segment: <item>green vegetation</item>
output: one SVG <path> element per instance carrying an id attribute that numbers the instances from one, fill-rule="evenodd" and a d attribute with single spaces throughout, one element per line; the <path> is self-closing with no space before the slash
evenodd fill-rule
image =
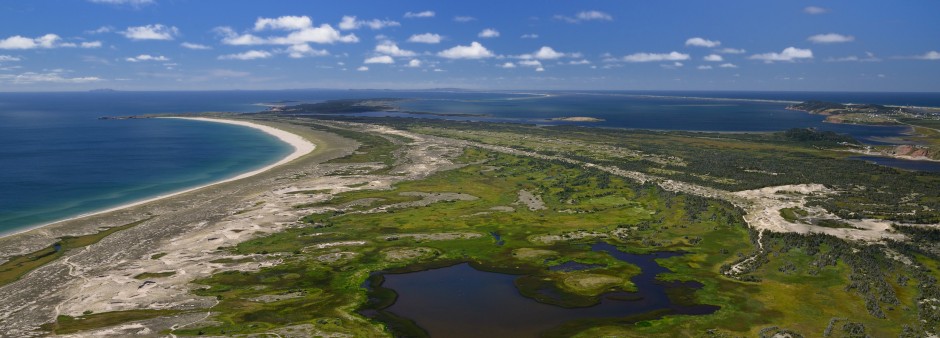
<path id="1" fill-rule="evenodd" d="M 168 277 L 174 275 L 175 275 L 176 271 L 166 271 L 164 272 L 157 272 L 153 273 L 149 272 L 139 274 L 133 277 L 136 279 L 145 280 L 149 279 L 158 278 Z"/>
<path id="2" fill-rule="evenodd" d="M 149 220 L 150 218 L 130 223 L 120 226 L 114 227 L 89 235 L 74 237 L 63 237 L 56 243 L 44 249 L 25 255 L 13 257 L 8 261 L 0 265 L 0 285 L 5 285 L 13 282 L 33 270 L 57 259 L 67 252 L 82 247 L 97 243 L 102 239 L 115 232 L 127 229 Z"/>
<path id="3" fill-rule="evenodd" d="M 179 313 L 181 311 L 169 310 L 132 310 L 128 311 L 117 311 L 91 314 L 91 313 L 76 317 L 61 315 L 57 318 L 55 322 L 44 325 L 42 329 L 58 334 L 69 334 L 97 328 L 105 327 L 127 322 L 153 318 L 172 315 Z"/>
<path id="4" fill-rule="evenodd" d="M 807 216 L 808 212 L 800 208 L 784 208 L 780 210 L 781 216 L 786 220 L 792 223 L 796 223 L 800 222 L 801 218 Z"/>

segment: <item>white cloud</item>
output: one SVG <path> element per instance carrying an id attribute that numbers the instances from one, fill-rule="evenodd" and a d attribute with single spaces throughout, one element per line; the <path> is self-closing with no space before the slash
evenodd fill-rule
<path id="1" fill-rule="evenodd" d="M 254 30 L 257 31 L 262 31 L 267 29 L 278 30 L 289 30 L 287 31 L 299 30 L 312 27 L 313 23 L 311 19 L 307 16 L 282 16 L 277 18 L 258 18 L 255 23 Z"/>
<path id="2" fill-rule="evenodd" d="M 353 30 L 358 29 L 364 26 L 368 27 L 374 30 L 383 29 L 381 28 L 389 27 L 400 26 L 400 22 L 389 20 L 381 20 L 377 19 L 367 20 L 358 20 L 356 16 L 344 16 L 338 26 L 342 30 Z"/>
<path id="3" fill-rule="evenodd" d="M 92 41 L 88 42 L 82 42 L 80 45 L 81 48 L 99 48 L 102 46 L 102 42 L 100 41 Z"/>
<path id="4" fill-rule="evenodd" d="M 166 26 L 162 24 L 152 24 L 154 25 L 149 25 L 133 27 L 129 27 L 120 33 L 131 40 L 172 40 L 179 34 L 179 30 L 174 26 Z"/>
<path id="5" fill-rule="evenodd" d="M 725 63 L 718 66 L 721 68 L 737 68 L 739 67 L 731 63 Z"/>
<path id="6" fill-rule="evenodd" d="M 421 12 L 406 12 L 404 15 L 405 18 L 428 18 L 436 16 L 434 11 L 423 11 Z"/>
<path id="7" fill-rule="evenodd" d="M 525 59 L 533 59 L 549 60 L 556 59 L 568 56 L 566 53 L 559 52 L 548 46 L 544 46 L 535 52 L 531 54 L 525 54 L 518 56 L 518 58 Z"/>
<path id="8" fill-rule="evenodd" d="M 249 50 L 249 51 L 241 53 L 222 55 L 217 58 L 220 60 L 247 60 L 264 59 L 269 58 L 273 55 L 270 52 L 257 50 Z"/>
<path id="9" fill-rule="evenodd" d="M 829 12 L 829 10 L 825 8 L 814 6 L 808 6 L 803 9 L 803 12 L 808 14 L 815 15 L 823 14 Z"/>
<path id="10" fill-rule="evenodd" d="M 456 22 L 464 23 L 474 21 L 476 20 L 476 18 L 471 16 L 455 16 L 453 20 Z"/>
<path id="11" fill-rule="evenodd" d="M 361 66 L 357 68 L 357 71 L 362 71 L 360 72 L 368 71 L 369 69 L 369 68 L 365 66 Z"/>
<path id="12" fill-rule="evenodd" d="M 208 50 L 212 49 L 212 47 L 205 45 L 187 42 L 183 42 L 182 44 L 181 42 L 181 46 L 188 49 L 197 50 Z"/>
<path id="13" fill-rule="evenodd" d="M 556 15 L 553 17 L 557 20 L 565 21 L 571 23 L 576 23 L 584 21 L 612 21 L 614 17 L 604 12 L 593 10 L 590 11 L 584 11 L 577 13 L 574 17 L 570 17 L 562 15 Z"/>
<path id="14" fill-rule="evenodd" d="M 21 61 L 21 58 L 8 55 L 0 55 L 0 62 L 12 62 Z"/>
<path id="15" fill-rule="evenodd" d="M 569 61 L 568 65 L 586 65 L 591 64 L 591 62 L 585 59 L 581 59 L 583 60 L 571 61 Z"/>
<path id="16" fill-rule="evenodd" d="M 700 37 L 694 37 L 686 40 L 685 45 L 688 46 L 706 47 L 711 48 L 715 47 L 720 46 L 721 42 L 719 41 L 708 40 Z"/>
<path id="17" fill-rule="evenodd" d="M 623 61 L 630 62 L 646 62 L 669 61 L 678 61 L 689 60 L 690 56 L 687 54 L 679 53 L 674 51 L 669 53 L 637 53 L 629 55 L 623 57 Z"/>
<path id="18" fill-rule="evenodd" d="M 713 68 L 712 66 L 708 65 L 701 65 L 697 67 L 697 69 L 702 70 L 709 70 Z"/>
<path id="19" fill-rule="evenodd" d="M 520 38 L 525 39 L 535 39 L 539 37 L 539 35 L 537 34 L 524 34 L 520 36 Z"/>
<path id="20" fill-rule="evenodd" d="M 408 40 L 409 42 L 418 43 L 436 44 L 441 42 L 442 36 L 437 34 L 429 33 L 425 33 L 421 34 L 412 35 Z"/>
<path id="21" fill-rule="evenodd" d="M 813 58 L 813 52 L 809 49 L 801 49 L 793 47 L 787 47 L 780 53 L 773 52 L 769 53 L 757 54 L 750 56 L 750 59 L 758 60 L 762 60 L 768 63 L 771 63 L 775 61 L 784 61 L 791 62 L 800 59 L 809 59 Z"/>
<path id="22" fill-rule="evenodd" d="M 320 50 L 310 47 L 310 45 L 305 43 L 306 44 L 301 44 L 293 45 L 289 46 L 286 50 L 290 58 L 301 58 L 305 57 L 326 56 L 330 53 L 326 50 Z"/>
<path id="23" fill-rule="evenodd" d="M 262 45 L 266 44 L 277 45 L 296 45 L 308 43 L 331 44 L 338 42 L 347 43 L 354 43 L 360 40 L 353 34 L 343 35 L 329 24 L 322 24 L 318 27 L 306 26 L 306 19 L 297 19 L 302 17 L 291 17 L 285 20 L 286 16 L 274 19 L 259 18 L 254 27 L 264 29 L 273 28 L 291 31 L 287 36 L 277 36 L 264 38 L 250 34 L 237 34 L 231 27 L 219 27 L 214 30 L 224 36 L 222 43 L 230 45 Z"/>
<path id="24" fill-rule="evenodd" d="M 492 57 L 496 55 L 477 42 L 475 41 L 468 46 L 459 45 L 440 52 L 437 54 L 441 57 L 452 59 L 479 59 Z"/>
<path id="25" fill-rule="evenodd" d="M 930 51 L 922 55 L 916 56 L 915 55 L 915 59 L 926 60 L 940 60 L 940 52 L 934 51 Z"/>
<path id="26" fill-rule="evenodd" d="M 0 74 L 0 80 L 16 84 L 50 83 L 86 83 L 102 81 L 103 79 L 96 77 L 64 77 L 62 70 L 57 70 L 52 72 L 42 73 L 28 72 L 16 75 L 10 74 Z"/>
<path id="27" fill-rule="evenodd" d="M 94 3 L 102 4 L 119 5 L 123 5 L 140 6 L 152 4 L 157 3 L 153 0 L 89 0 L 89 2 Z"/>
<path id="28" fill-rule="evenodd" d="M 407 67 L 409 67 L 416 68 L 421 66 L 422 64 L 423 63 L 419 60 L 417 59 L 413 59 L 408 62 Z"/>
<path id="29" fill-rule="evenodd" d="M 819 34 L 808 37 L 807 40 L 812 42 L 821 44 L 836 43 L 842 43 L 854 41 L 854 37 L 852 36 L 833 33 L 829 33 L 825 34 Z"/>
<path id="30" fill-rule="evenodd" d="M 486 28 L 488 29 L 485 29 L 479 33 L 478 32 L 478 37 L 483 38 L 492 38 L 499 37 L 500 33 L 496 30 L 491 28 Z"/>
<path id="31" fill-rule="evenodd" d="M 539 67 L 534 70 L 538 72 L 543 72 L 545 69 L 543 67 Z"/>
<path id="32" fill-rule="evenodd" d="M 17 35 L 0 40 L 0 49 L 25 49 L 48 48 L 54 48 L 63 46 L 60 42 L 61 38 L 55 34 L 48 34 L 35 38 L 29 38 Z"/>
<path id="33" fill-rule="evenodd" d="M 499 66 L 502 68 L 506 68 L 507 69 L 512 68 L 516 68 L 516 65 L 514 63 L 510 62 L 507 62 Z"/>
<path id="34" fill-rule="evenodd" d="M 156 61 L 169 61 L 170 59 L 166 57 L 161 55 L 159 56 L 154 56 L 147 54 L 142 54 L 135 57 L 129 57 L 125 59 L 125 61 L 130 62 Z"/>
<path id="35" fill-rule="evenodd" d="M 717 54 L 713 54 L 703 57 L 703 60 L 711 62 L 720 62 L 724 61 L 722 56 Z"/>
<path id="36" fill-rule="evenodd" d="M 393 58 L 391 56 L 385 55 L 381 55 L 383 56 L 377 56 L 368 58 L 363 62 L 366 64 L 393 64 L 394 62 Z"/>
<path id="37" fill-rule="evenodd" d="M 723 54 L 741 54 L 746 53 L 746 50 L 742 49 L 728 48 L 725 48 L 721 49 L 715 50 L 715 52 Z"/>
<path id="38" fill-rule="evenodd" d="M 394 43 L 390 41 L 385 41 L 375 46 L 375 52 L 391 56 L 400 57 L 409 57 L 417 55 L 412 51 L 401 49 Z"/>

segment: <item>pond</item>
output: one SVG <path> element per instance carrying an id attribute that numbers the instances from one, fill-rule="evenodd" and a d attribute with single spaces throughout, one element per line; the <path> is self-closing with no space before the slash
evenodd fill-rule
<path id="1" fill-rule="evenodd" d="M 861 160 L 884 166 L 911 171 L 918 171 L 940 173 L 940 162 L 936 161 L 928 161 L 908 160 L 889 157 L 867 156 L 856 156 L 849 159 Z"/>
<path id="2" fill-rule="evenodd" d="M 393 290 L 398 296 L 394 303 L 382 310 L 363 313 L 374 318 L 406 318 L 434 337 L 537 337 L 541 333 L 575 321 L 608 318 L 618 318 L 627 322 L 653 319 L 672 314 L 708 314 L 719 310 L 718 306 L 699 304 L 680 304 L 672 299 L 682 294 L 689 295 L 702 285 L 694 282 L 662 282 L 656 280 L 656 275 L 670 271 L 655 262 L 655 259 L 673 257 L 683 253 L 663 252 L 642 255 L 626 253 L 607 243 L 597 243 L 592 246 L 593 251 L 603 251 L 620 260 L 636 265 L 643 270 L 631 279 L 639 292 L 610 292 L 603 295 L 598 304 L 589 307 L 567 308 L 538 302 L 521 294 L 515 283 L 519 275 L 480 271 L 467 263 L 416 272 L 397 274 L 386 273 L 380 289 Z M 564 264 L 566 269 L 590 269 L 597 266 L 589 265 Z"/>

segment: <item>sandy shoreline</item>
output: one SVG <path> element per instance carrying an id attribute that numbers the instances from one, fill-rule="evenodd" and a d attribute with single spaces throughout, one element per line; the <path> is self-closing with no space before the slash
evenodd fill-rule
<path id="1" fill-rule="evenodd" d="M 136 201 L 103 210 L 95 211 L 56 221 L 6 232 L 0 232 L 0 238 L 12 236 L 48 226 L 64 222 L 115 211 L 140 205 L 175 196 L 208 187 L 241 179 L 259 174 L 294 160 L 313 151 L 317 147 L 299 135 L 265 125 L 244 121 L 214 118 L 192 117 L 160 117 L 168 118 L 211 122 L 237 125 L 255 129 L 273 136 L 293 147 L 294 151 L 287 156 L 274 163 L 261 168 L 232 177 L 198 186 L 157 196 L 143 200 Z"/>

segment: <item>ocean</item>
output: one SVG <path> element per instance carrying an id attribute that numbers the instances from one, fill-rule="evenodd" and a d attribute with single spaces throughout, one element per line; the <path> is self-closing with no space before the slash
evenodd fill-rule
<path id="1" fill-rule="evenodd" d="M 347 98 L 412 98 L 402 104 L 405 109 L 443 113 L 489 114 L 485 117 L 435 117 L 440 118 L 547 124 L 575 124 L 587 126 L 669 130 L 732 131 L 776 131 L 796 127 L 813 127 L 850 134 L 866 142 L 875 143 L 903 132 L 906 128 L 839 125 L 823 123 L 821 116 L 785 110 L 786 103 L 761 100 L 789 101 L 824 100 L 843 102 L 925 106 L 940 106 L 940 95 L 931 93 L 691 92 L 619 92 L 613 91 L 524 93 L 520 92 L 411 91 L 366 90 L 285 90 L 281 91 L 2 93 L 0 93 L 0 233 L 6 233 L 224 179 L 265 166 L 288 154 L 292 149 L 273 137 L 251 128 L 207 122 L 161 119 L 129 120 L 98 120 L 98 117 L 162 113 L 182 113 L 211 111 L 250 112 L 264 110 L 262 103 L 283 102 L 287 104 Z M 589 116 L 605 119 L 598 123 L 580 123 L 549 121 L 552 117 Z M 373 116 L 404 115 L 392 113 L 365 113 Z M 428 115 L 409 115 L 413 117 L 434 118 Z M 733 98 L 745 100 L 718 100 L 714 98 Z"/>

